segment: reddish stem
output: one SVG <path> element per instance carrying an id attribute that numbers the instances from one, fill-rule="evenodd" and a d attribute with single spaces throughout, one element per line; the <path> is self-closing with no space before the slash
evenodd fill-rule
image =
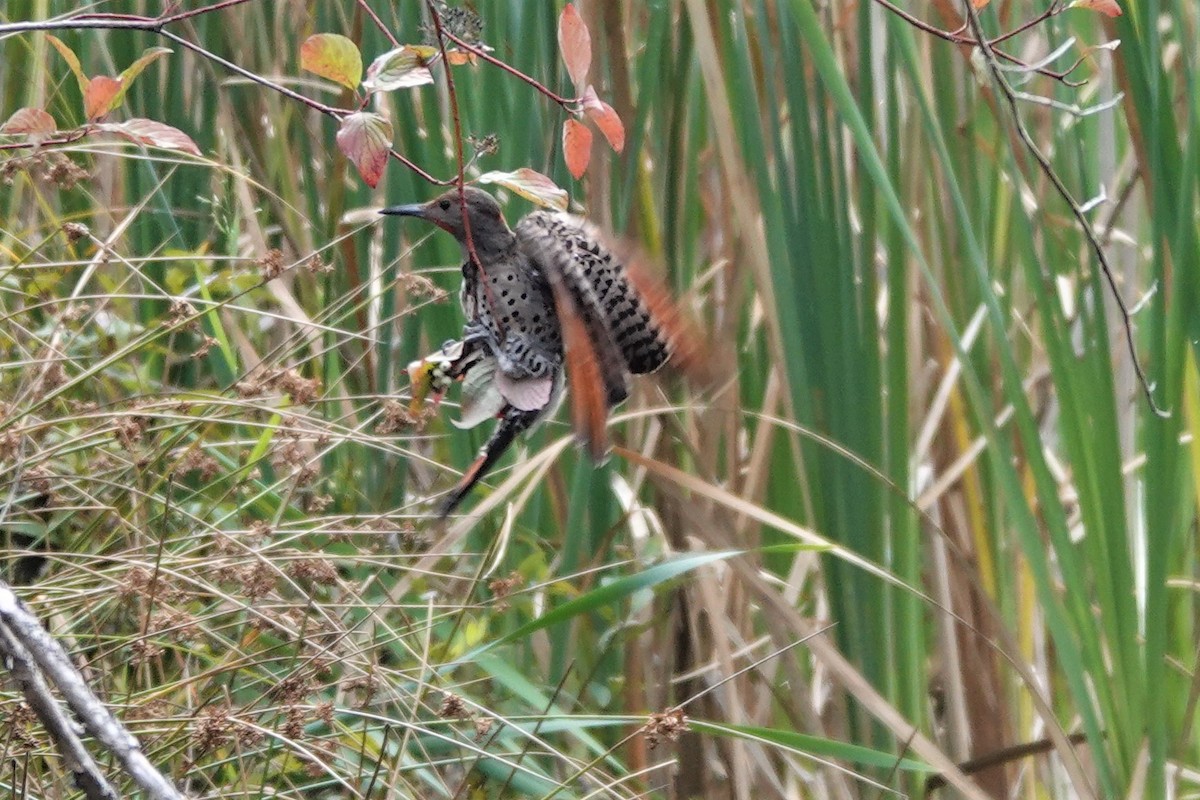
<path id="1" fill-rule="evenodd" d="M 451 67 L 446 56 L 445 41 L 446 33 L 443 28 L 439 14 L 433 0 L 425 0 L 433 21 L 446 79 L 447 89 L 454 130 L 454 140 L 458 172 L 456 185 L 458 189 L 460 209 L 464 226 L 465 241 L 469 260 L 477 268 L 491 314 L 496 326 L 500 326 L 500 316 L 496 311 L 497 306 L 489 283 L 486 277 L 485 269 L 475 250 L 465 196 L 464 155 L 460 115 Z M 501 338 L 505 331 L 500 330 Z"/>
<path id="2" fill-rule="evenodd" d="M 525 82 L 556 103 L 565 108 L 580 103 L 579 98 L 565 98 L 560 96 L 535 79 L 497 58 L 485 51 L 470 44 L 449 32 L 444 32 L 444 36 L 454 43 L 460 48 L 505 71 Z M 443 48 L 443 59 L 445 59 L 445 53 Z"/>
<path id="3" fill-rule="evenodd" d="M 400 43 L 390 30 L 368 4 L 365 0 L 357 0 L 358 4 L 372 20 L 379 29 L 389 40 L 394 48 L 400 47 Z"/>

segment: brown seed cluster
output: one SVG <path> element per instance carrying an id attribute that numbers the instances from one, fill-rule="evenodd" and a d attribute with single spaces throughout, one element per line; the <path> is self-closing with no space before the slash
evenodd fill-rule
<path id="1" fill-rule="evenodd" d="M 375 430 L 379 435 L 387 435 L 408 430 L 416 426 L 421 418 L 410 411 L 408 406 L 394 399 L 387 399 L 383 404 L 381 411 L 381 419 Z"/>
<path id="2" fill-rule="evenodd" d="M 271 565 L 265 561 L 256 559 L 251 565 L 241 568 L 238 575 L 238 579 L 241 584 L 243 594 L 249 599 L 258 599 L 266 596 L 275 590 L 278 577 Z"/>
<path id="3" fill-rule="evenodd" d="M 277 277 L 283 273 L 285 268 L 283 254 L 279 249 L 273 248 L 264 255 L 255 261 L 255 264 L 260 267 L 260 271 L 263 277 L 264 281 L 269 281 Z"/>
<path id="4" fill-rule="evenodd" d="M 515 570 L 507 577 L 494 579 L 488 583 L 488 587 L 495 597 L 495 607 L 498 612 L 507 609 L 508 605 L 505 599 L 516 590 L 522 587 L 525 582 L 524 576 Z"/>
<path id="5" fill-rule="evenodd" d="M 292 403 L 296 405 L 308 405 L 317 399 L 321 384 L 317 378 L 305 379 L 294 369 L 290 369 L 276 376 L 274 383 L 274 387 L 288 395 Z"/>
<path id="6" fill-rule="evenodd" d="M 219 748 L 226 744 L 232 739 L 235 728 L 235 724 L 230 717 L 230 709 L 224 705 L 215 705 L 210 707 L 197 717 L 192 735 L 193 744 L 202 754 Z"/>
<path id="7" fill-rule="evenodd" d="M 310 273 L 317 274 L 326 274 L 333 272 L 333 266 L 323 261 L 320 254 L 315 253 L 304 262 L 304 266 Z"/>
<path id="8" fill-rule="evenodd" d="M 272 689 L 271 694 L 281 704 L 284 715 L 284 723 L 280 730 L 288 739 L 298 740 L 303 734 L 303 728 L 309 718 L 309 711 L 303 704 L 304 699 L 312 692 L 313 688 L 308 678 L 302 675 L 294 674 L 285 678 Z"/>
<path id="9" fill-rule="evenodd" d="M 37 718 L 32 708 L 23 701 L 19 701 L 8 706 L 0 716 L 0 730 L 4 730 L 18 750 L 24 752 L 31 751 L 39 745 L 34 734 Z"/>
<path id="10" fill-rule="evenodd" d="M 73 161 L 64 153 L 57 151 L 37 151 L 29 155 L 9 158 L 0 163 L 0 183 L 11 186 L 17 173 L 22 172 L 45 183 L 53 184 L 64 190 L 71 190 L 81 181 L 88 177 L 89 173 Z"/>
<path id="11" fill-rule="evenodd" d="M 148 628 L 149 634 L 162 636 L 177 642 L 186 644 L 194 641 L 199 633 L 199 627 L 194 616 L 182 610 L 170 608 L 161 608 L 152 614 Z"/>
<path id="12" fill-rule="evenodd" d="M 86 224 L 74 222 L 65 222 L 62 227 L 62 231 L 70 243 L 74 243 L 86 237 L 90 236 L 90 230 Z"/>
<path id="13" fill-rule="evenodd" d="M 650 749 L 655 749 L 664 738 L 672 742 L 677 741 L 682 734 L 690 730 L 687 724 L 687 719 L 682 709 L 677 708 L 651 714 L 643 730 L 646 743 Z"/>
<path id="14" fill-rule="evenodd" d="M 372 673 L 345 680 L 341 683 L 342 691 L 353 696 L 357 707 L 364 708 L 370 704 L 379 688 L 379 679 Z"/>
<path id="15" fill-rule="evenodd" d="M 308 580 L 320 585 L 335 585 L 338 579 L 338 572 L 336 567 L 330 560 L 316 557 L 311 557 L 289 561 L 286 568 L 287 574 L 294 579 L 303 580 Z"/>
<path id="16" fill-rule="evenodd" d="M 465 704 L 461 697 L 448 691 L 444 693 L 443 700 L 438 712 L 439 717 L 446 719 L 465 719 L 470 716 Z"/>
<path id="17" fill-rule="evenodd" d="M 192 447 L 179 454 L 176 464 L 176 472 L 180 475 L 185 475 L 193 472 L 197 472 L 201 481 L 208 484 L 220 471 L 220 465 L 218 461 L 202 449 L 198 447 Z"/>
<path id="18" fill-rule="evenodd" d="M 434 302 L 440 302 L 448 297 L 448 293 L 436 285 L 432 280 L 425 276 L 409 273 L 405 273 L 398 277 L 397 285 L 408 293 L 412 297 L 420 298 L 425 297 L 429 298 Z"/>

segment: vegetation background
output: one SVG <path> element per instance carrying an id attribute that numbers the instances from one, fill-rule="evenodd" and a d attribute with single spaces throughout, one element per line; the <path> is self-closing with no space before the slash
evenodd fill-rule
<path id="1" fill-rule="evenodd" d="M 615 457 L 593 469 L 562 422 L 544 426 L 472 502 L 486 513 L 435 527 L 426 498 L 448 486 L 481 442 L 435 417 L 407 419 L 405 363 L 459 333 L 457 248 L 447 236 L 375 218 L 382 204 L 424 200 L 439 190 L 394 160 L 371 191 L 335 147 L 336 120 L 228 68 L 221 59 L 326 105 L 353 108 L 353 93 L 299 69 L 299 46 L 311 33 L 343 33 L 370 59 L 393 47 L 368 10 L 403 44 L 426 41 L 431 8 L 426 3 L 249 1 L 174 22 L 168 30 L 201 52 L 147 31 L 54 29 L 90 75 L 116 75 L 150 46 L 174 50 L 145 68 L 110 119 L 152 118 L 185 132 L 202 156 L 96 136 L 34 150 L 22 136 L 0 137 L 0 566 L 161 768 L 194 797 L 361 797 L 1173 797 L 1197 793 L 1196 519 L 1200 252 L 1200 8 L 1189 0 L 1120 0 L 1121 17 L 1027 0 L 993 0 L 978 11 L 989 37 L 1037 23 L 1002 44 L 1020 125 L 954 0 L 904 5 L 931 33 L 880 1 L 670 0 L 579 3 L 593 42 L 592 80 L 624 121 L 627 146 L 615 156 L 597 135 L 587 176 L 575 182 L 564 168 L 560 130 L 569 111 L 515 75 L 486 64 L 454 66 L 454 104 L 439 66 L 433 84 L 374 96 L 370 106 L 392 120 L 394 149 L 442 180 L 456 176 L 453 111 L 474 142 L 496 137 L 466 172 L 530 167 L 552 177 L 591 218 L 636 241 L 659 262 L 683 302 L 737 361 L 715 390 L 645 380 L 614 422 Z M 65 130 L 84 124 L 79 88 L 44 33 L 3 27 L 80 11 L 58 0 L 11 0 L 0 8 L 0 117 L 39 106 Z M 560 3 L 476 0 L 482 38 L 498 58 L 562 95 L 572 94 L 555 39 Z M 0 687 L 0 791 L 22 799 L 70 796 L 64 765 L 11 686 Z M 1142 394 L 1118 308 L 1088 235 L 1106 255 L 1161 417 Z M 86 11 L 156 16 L 159 2 L 97 2 Z M 531 206 L 509 197 L 510 221 Z"/>

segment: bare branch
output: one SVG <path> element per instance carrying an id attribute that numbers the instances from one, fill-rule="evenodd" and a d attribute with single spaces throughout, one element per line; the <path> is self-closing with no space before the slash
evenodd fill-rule
<path id="1" fill-rule="evenodd" d="M 1161 408 L 1154 399 L 1153 388 L 1146 375 L 1138 355 L 1134 339 L 1132 314 L 1121 294 L 1115 275 L 1104 250 L 1085 212 L 1033 139 L 1020 115 L 1019 102 L 1020 98 L 1006 80 L 997 59 L 997 53 L 988 39 L 984 36 L 978 15 L 970 0 L 964 0 L 968 22 L 979 44 L 979 51 L 997 90 L 1006 100 L 1018 136 L 1062 199 L 1066 202 L 1079 225 L 1096 257 L 1106 283 L 1122 317 L 1127 348 L 1142 391 L 1151 409 L 1158 417 L 1170 417 L 1170 412 Z"/>
<path id="2" fill-rule="evenodd" d="M 106 747 L 150 800 L 182 800 L 182 796 L 167 778 L 156 769 L 145 756 L 138 741 L 108 710 L 87 684 L 62 647 L 49 633 L 6 583 L 0 581 L 0 646 L 12 661 L 14 672 L 18 678 L 36 676 L 23 684 L 29 698 L 29 688 L 46 688 L 46 683 L 33 667 L 37 668 L 62 695 L 87 732 Z M 47 690 L 36 699 L 34 709 L 48 714 L 41 719 L 60 746 L 78 780 L 83 775 L 86 782 L 79 787 L 92 786 L 96 793 L 88 797 L 105 798 L 116 796 L 103 780 L 86 753 L 80 758 L 82 747 L 61 710 L 56 716 L 48 711 L 47 704 L 56 706 Z"/>

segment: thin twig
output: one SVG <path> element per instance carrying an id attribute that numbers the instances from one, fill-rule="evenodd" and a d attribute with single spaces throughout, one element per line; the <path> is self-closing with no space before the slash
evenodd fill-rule
<path id="1" fill-rule="evenodd" d="M 565 98 L 557 94 L 535 79 L 503 61 L 491 55 L 486 51 L 470 44 L 447 30 L 441 33 L 460 48 L 503 70 L 525 82 L 556 103 L 565 108 L 569 108 L 580 103 L 580 98 Z M 445 58 L 445 52 L 443 47 L 443 61 Z"/>
<path id="2" fill-rule="evenodd" d="M 372 20 L 380 31 L 388 38 L 393 47 L 401 47 L 397 38 L 383 22 L 365 0 L 357 0 L 358 4 Z"/>
<path id="3" fill-rule="evenodd" d="M 1159 407 L 1153 397 L 1153 388 L 1145 374 L 1134 341 L 1132 315 L 1120 292 L 1115 273 L 1089 220 L 1053 166 L 1039 148 L 1026 127 L 1020 114 L 1018 97 L 1005 79 L 998 63 L 995 50 L 983 34 L 981 23 L 971 0 L 963 0 L 967 16 L 994 84 L 1005 99 L 1019 137 L 1059 195 L 1067 204 L 1081 228 L 1098 262 L 1106 283 L 1122 317 L 1127 348 L 1140 386 L 1153 413 L 1161 418 L 1169 418 L 1170 412 Z"/>
<path id="4" fill-rule="evenodd" d="M 162 18 L 121 15 L 103 15 L 93 14 L 49 20 L 0 24 L 0 40 L 17 33 L 40 31 L 85 29 L 102 30 L 131 30 L 149 32 L 162 37 L 257 84 L 281 94 L 327 116 L 340 120 L 355 111 L 338 108 L 317 101 L 228 60 L 193 42 L 165 29 L 167 24 L 239 4 L 249 0 L 223 0 L 223 2 Z M 431 184 L 442 186 L 449 185 L 454 181 L 438 179 L 393 148 L 389 148 L 390 156 Z M 49 144 L 65 144 L 83 137 L 93 131 L 89 130 L 76 136 L 56 140 L 30 141 L 0 145 L 0 150 L 14 150 Z"/>
<path id="5" fill-rule="evenodd" d="M 462 131 L 456 92 L 450 64 L 446 56 L 445 41 L 446 33 L 442 25 L 434 0 L 426 0 L 427 7 L 431 15 L 434 26 L 446 81 L 448 97 L 453 125 L 454 141 L 457 164 L 457 185 L 461 215 L 464 225 L 465 242 L 469 260 L 476 268 L 490 308 L 492 320 L 499 328 L 501 316 L 497 311 L 497 306 L 482 263 L 476 252 L 472 235 L 465 195 L 465 164 Z M 502 340 L 505 334 L 501 327 L 499 332 Z"/>
<path id="6" fill-rule="evenodd" d="M 1049 6 L 1038 15 L 1020 24 L 1017 28 L 988 40 L 996 57 L 1022 68 L 1028 68 L 1032 71 L 1072 87 L 1081 86 L 1083 82 L 1067 80 L 1067 76 L 1081 64 L 1082 58 L 1065 71 L 1054 71 L 1044 67 L 1030 68 L 1028 63 L 995 46 L 1030 29 L 1063 11 L 1065 7 L 1060 0 L 1053 0 Z M 876 3 L 917 29 L 956 45 L 978 46 L 980 42 L 979 34 L 973 37 L 962 35 L 969 26 L 968 20 L 956 31 L 946 31 L 922 20 L 887 0 L 875 0 Z"/>

